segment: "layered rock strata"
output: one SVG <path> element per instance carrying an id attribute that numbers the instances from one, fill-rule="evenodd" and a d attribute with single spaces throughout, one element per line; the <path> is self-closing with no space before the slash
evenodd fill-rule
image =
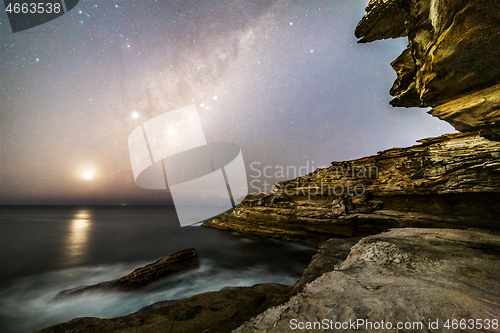
<path id="1" fill-rule="evenodd" d="M 434 107 L 430 114 L 446 121 L 460 131 L 482 130 L 481 135 L 494 140 L 500 141 L 500 52 L 500 1 L 466 0 L 443 1 L 439 0 L 371 0 L 366 8 L 366 14 L 356 27 L 355 34 L 361 43 L 390 38 L 394 38 L 407 36 L 409 44 L 406 50 L 391 64 L 398 77 L 389 93 L 395 97 L 391 102 L 392 106 L 413 107 Z"/>
<path id="2" fill-rule="evenodd" d="M 105 281 L 95 285 L 87 286 L 80 286 L 72 289 L 60 291 L 51 301 L 59 301 L 71 297 L 77 296 L 88 293 L 105 292 L 123 292 L 136 290 L 146 286 L 164 277 L 181 271 L 198 267 L 198 261 L 197 254 L 194 248 L 190 248 L 176 253 L 167 257 L 160 259 L 153 263 L 137 269 L 127 275 L 115 280 Z"/>
<path id="3" fill-rule="evenodd" d="M 265 333 L 299 330 L 303 332 L 344 331 L 410 332 L 451 331 L 463 332 L 478 331 L 494 332 L 499 330 L 500 299 L 500 236 L 477 231 L 442 229 L 424 229 L 402 228 L 365 238 L 353 247 L 347 259 L 332 271 L 325 274 L 305 286 L 302 292 L 283 305 L 272 308 L 248 321 L 232 333 L 260 332 Z M 404 326 L 398 327 L 399 322 Z"/>
<path id="4" fill-rule="evenodd" d="M 271 193 L 251 194 L 231 212 L 202 225 L 288 240 L 301 241 L 319 244 L 332 237 L 366 236 L 395 227 L 430 227 L 463 228 L 472 227 L 497 229 L 500 213 L 500 143 L 490 141 L 473 132 L 444 135 L 440 137 L 420 140 L 421 144 L 406 148 L 395 148 L 383 151 L 374 156 L 343 162 L 332 162 L 331 167 L 317 170 L 302 177 L 277 183 Z"/>

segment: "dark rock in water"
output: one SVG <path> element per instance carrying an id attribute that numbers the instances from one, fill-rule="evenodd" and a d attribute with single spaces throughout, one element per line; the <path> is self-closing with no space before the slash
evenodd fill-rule
<path id="1" fill-rule="evenodd" d="M 117 284 L 121 290 L 132 290 L 137 289 L 168 275 L 188 269 L 198 267 L 198 261 L 197 254 L 194 248 L 190 248 L 176 253 L 167 257 L 157 260 L 156 262 L 137 269 L 131 273 L 119 279 Z"/>
<path id="2" fill-rule="evenodd" d="M 93 332 L 106 333 L 115 332 L 182 333 L 203 332 L 210 333 L 228 333 L 256 315 L 270 308 L 284 303 L 290 298 L 292 287 L 274 283 L 256 285 L 252 287 L 242 287 L 200 294 L 189 298 L 175 301 L 168 301 L 156 303 L 137 312 L 124 316 L 110 319 L 88 318 L 78 318 L 38 331 L 40 333 L 57 333 L 61 332 L 84 333 Z"/>
<path id="3" fill-rule="evenodd" d="M 500 209 L 500 143 L 484 139 L 474 132 L 444 135 L 439 137 L 420 140 L 421 144 L 410 147 L 389 149 L 372 156 L 344 162 L 333 162 L 331 167 L 317 170 L 302 177 L 277 183 L 271 193 L 250 194 L 232 212 L 202 224 L 210 227 L 289 240 L 320 244 L 332 237 L 344 237 L 365 236 L 396 227 L 482 228 L 497 230 Z M 355 194 L 356 185 L 362 193 Z"/>
<path id="4" fill-rule="evenodd" d="M 405 107 L 434 107 L 430 114 L 448 122 L 458 130 L 464 132 L 481 130 L 481 136 L 500 142 L 500 52 L 500 1 L 494 0 L 448 0 L 371 0 L 366 9 L 366 14 L 356 27 L 355 34 L 362 43 L 383 39 L 408 36 L 409 47 L 391 64 L 398 76 L 390 92 L 395 97 L 391 102 L 392 106 Z"/>
<path id="5" fill-rule="evenodd" d="M 81 295 L 87 293 L 108 291 L 106 292 L 117 291 L 121 292 L 128 291 L 133 291 L 141 288 L 151 283 L 169 275 L 185 270 L 198 267 L 198 263 L 197 254 L 194 248 L 190 248 L 176 253 L 167 257 L 160 259 L 153 263 L 137 269 L 127 275 L 116 280 L 102 282 L 98 284 L 89 286 L 81 286 L 71 289 L 59 292 L 51 301 L 58 301 L 70 297 Z"/>
<path id="6" fill-rule="evenodd" d="M 346 326 L 345 332 L 416 332 L 447 331 L 444 326 L 447 322 L 451 329 L 453 319 L 481 319 L 480 324 L 461 328 L 456 325 L 460 332 L 483 331 L 493 332 L 498 330 L 498 326 L 492 327 L 493 319 L 498 323 L 500 291 L 500 235 L 470 230 L 431 229 L 402 228 L 365 238 L 353 247 L 345 261 L 305 286 L 303 291 L 282 305 L 272 308 L 248 321 L 233 332 L 238 333 L 260 332 L 265 333 L 290 331 L 291 320 L 315 323 L 326 319 L 335 323 L 363 320 L 363 325 L 358 327 Z M 417 324 L 411 329 L 396 329 L 397 322 Z M 378 323 L 380 329 L 371 329 L 366 322 Z M 487 318 L 490 324 L 488 329 L 481 325 Z M 323 330 L 305 329 L 301 332 L 318 332 Z M 394 326 L 380 326 L 381 322 L 390 323 Z M 439 320 L 439 327 L 428 325 Z M 323 331 L 342 331 L 334 327 Z"/>

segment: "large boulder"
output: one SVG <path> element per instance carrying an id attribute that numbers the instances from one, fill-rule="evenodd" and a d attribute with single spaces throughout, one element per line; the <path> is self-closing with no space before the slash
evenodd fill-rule
<path id="1" fill-rule="evenodd" d="M 481 330 L 491 332 L 498 330 L 500 287 L 500 236 L 477 231 L 465 230 L 403 228 L 364 238 L 353 247 L 347 259 L 332 271 L 325 274 L 305 286 L 302 292 L 283 305 L 270 309 L 248 321 L 232 333 L 257 333 L 286 332 L 304 327 L 301 332 L 324 332 L 325 327 L 332 331 L 341 330 L 346 332 L 365 331 L 389 332 L 440 331 L 454 331 L 467 332 Z M 397 330 L 398 322 L 404 325 Z M 348 323 L 342 330 L 342 323 Z M 368 322 L 372 325 L 371 331 Z"/>

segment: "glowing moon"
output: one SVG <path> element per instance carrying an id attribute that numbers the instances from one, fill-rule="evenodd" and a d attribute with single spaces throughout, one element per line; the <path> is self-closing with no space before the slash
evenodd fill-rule
<path id="1" fill-rule="evenodd" d="M 133 112 L 132 114 L 132 118 L 137 119 L 139 116 L 138 112 Z"/>
<path id="2" fill-rule="evenodd" d="M 94 178 L 94 174 L 92 172 L 88 171 L 86 172 L 84 172 L 83 175 L 82 175 L 85 180 L 90 180 Z"/>

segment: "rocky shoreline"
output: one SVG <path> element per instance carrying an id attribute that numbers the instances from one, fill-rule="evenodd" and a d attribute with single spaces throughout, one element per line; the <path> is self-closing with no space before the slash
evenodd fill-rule
<path id="1" fill-rule="evenodd" d="M 500 235 L 481 231 L 446 229 L 401 228 L 365 238 L 354 246 L 345 261 L 305 286 L 302 292 L 284 304 L 270 309 L 248 321 L 232 332 L 236 333 L 253 332 L 288 332 L 302 324 L 304 332 L 318 332 L 340 330 L 343 323 L 357 323 L 343 328 L 346 332 L 371 331 L 376 323 L 379 332 L 447 331 L 447 322 L 451 331 L 468 332 L 478 330 L 489 332 L 498 332 L 500 284 L 498 277 L 500 273 Z M 462 327 L 453 325 L 452 319 L 462 320 Z"/>
<path id="2" fill-rule="evenodd" d="M 186 299 L 161 302 L 156 303 L 134 313 L 125 316 L 108 319 L 104 319 L 88 317 L 74 319 L 36 332 L 42 333 L 79 332 L 83 333 L 92 332 L 127 332 L 176 333 L 211 332 L 215 333 L 230 332 L 246 321 L 269 308 L 286 302 L 291 296 L 292 287 L 278 284 L 269 283 L 243 288 L 226 288 L 219 291 L 200 294 Z"/>
<path id="3" fill-rule="evenodd" d="M 251 287 L 225 288 L 219 291 L 200 294 L 186 299 L 158 302 L 129 315 L 109 319 L 89 318 L 79 318 L 37 331 L 41 333 L 78 332 L 219 332 L 285 332 L 293 329 L 293 323 L 323 323 L 326 318 L 329 324 L 364 321 L 394 323 L 400 322 L 417 323 L 419 330 L 428 331 L 435 329 L 431 323 L 440 322 L 442 331 L 447 319 L 454 318 L 496 320 L 500 311 L 500 306 L 497 301 L 500 295 L 500 234 L 478 230 L 468 230 L 425 228 L 396 228 L 383 233 L 359 239 L 351 238 L 332 238 L 322 245 L 294 287 L 271 283 L 262 284 Z M 321 329 L 304 329 L 305 333 L 324 331 L 321 325 Z M 381 329 L 382 332 L 393 332 L 393 329 Z M 497 331 L 493 329 L 482 329 L 488 332 Z M 360 325 L 360 331 L 369 330 Z M 359 329 L 347 329 L 349 333 Z M 400 329 L 401 332 L 413 330 Z"/>
<path id="4" fill-rule="evenodd" d="M 346 331 L 370 331 L 367 322 L 378 323 L 380 332 L 443 331 L 452 330 L 462 332 L 477 330 L 497 333 L 500 316 L 500 235 L 497 230 L 500 216 L 500 1 L 468 0 L 370 0 L 365 13 L 354 34 L 364 42 L 408 36 L 408 48 L 391 64 L 398 77 L 389 93 L 395 97 L 390 104 L 401 107 L 432 107 L 430 114 L 450 123 L 461 133 L 420 140 L 420 144 L 410 147 L 389 149 L 372 156 L 351 161 L 333 162 L 331 166 L 292 180 L 279 182 L 271 193 L 251 194 L 231 212 L 202 225 L 261 236 L 322 245 L 295 286 L 266 284 L 245 288 L 229 288 L 184 299 L 161 302 L 129 315 L 111 319 L 79 318 L 38 331 L 43 332 L 284 332 L 303 327 L 302 332 L 317 332 L 336 329 L 335 323 L 361 322 L 366 326 L 346 327 Z M 410 323 L 411 327 L 397 327 L 397 322 Z M 380 328 L 380 322 L 391 323 L 391 327 Z"/>

